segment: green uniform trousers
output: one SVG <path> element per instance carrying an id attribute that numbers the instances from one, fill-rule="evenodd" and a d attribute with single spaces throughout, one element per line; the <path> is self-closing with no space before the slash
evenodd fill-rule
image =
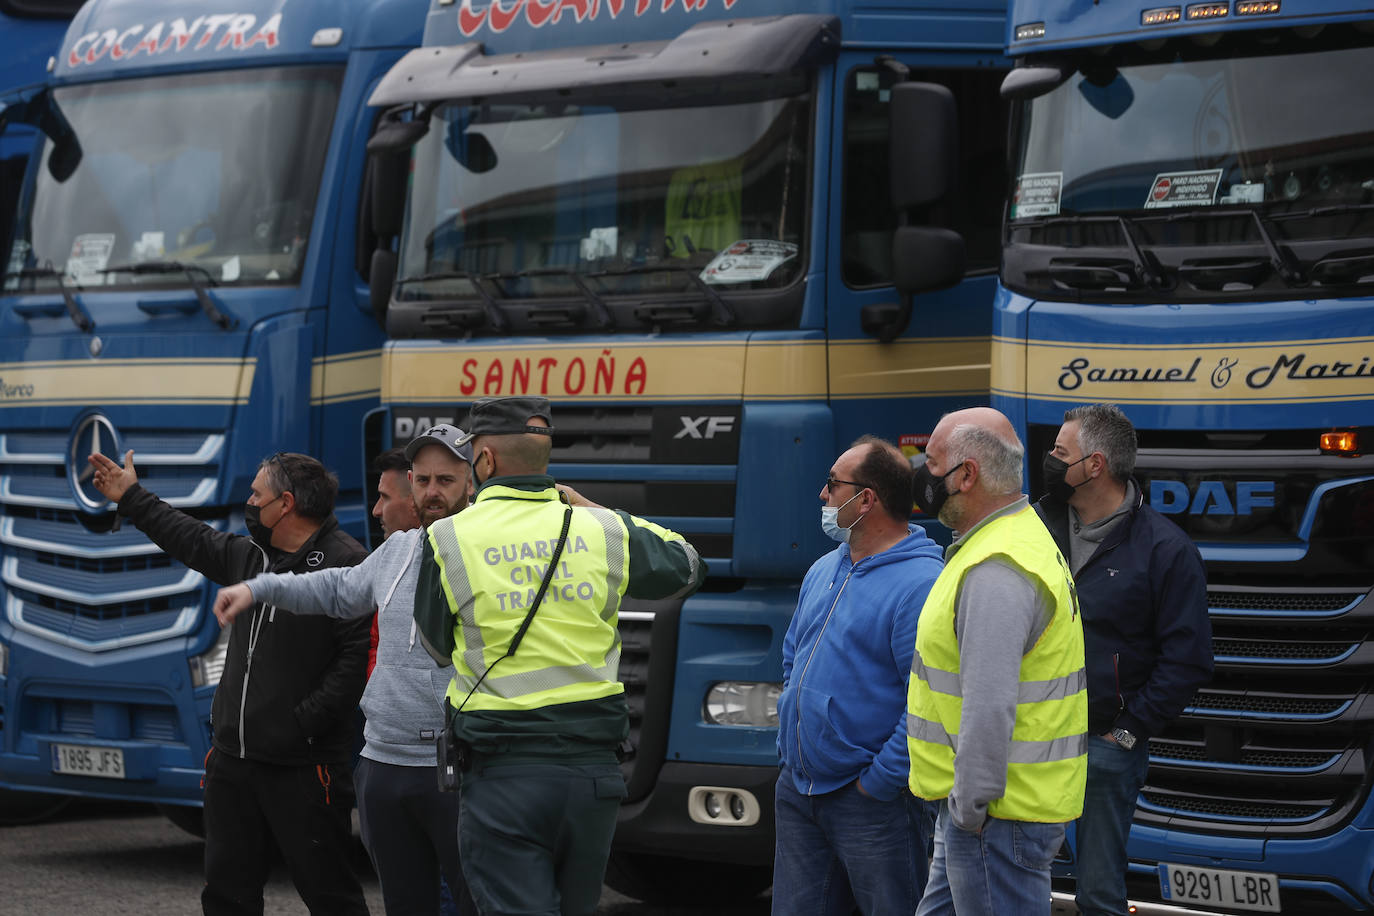
<path id="1" fill-rule="evenodd" d="M 619 807 L 627 792 L 619 767 L 613 763 L 573 765 L 521 762 L 503 763 L 500 758 L 479 758 L 462 777 L 459 824 L 460 861 L 472 895 L 482 916 L 595 916 Z"/>

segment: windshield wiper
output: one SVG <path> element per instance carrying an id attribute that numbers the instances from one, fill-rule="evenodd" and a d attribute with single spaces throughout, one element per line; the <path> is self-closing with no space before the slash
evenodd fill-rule
<path id="1" fill-rule="evenodd" d="M 202 310 L 209 319 L 223 330 L 230 330 L 238 326 L 238 318 L 218 308 L 207 291 L 205 284 L 197 280 L 196 275 L 201 273 L 211 286 L 217 283 L 208 270 L 203 267 L 176 261 L 159 261 L 155 260 L 107 267 L 99 272 L 104 273 L 129 273 L 135 275 L 162 275 L 176 273 L 183 273 L 194 292 Z"/>
<path id="2" fill-rule="evenodd" d="M 496 331 L 503 332 L 508 328 L 507 318 L 496 301 L 482 285 L 480 275 L 464 271 L 445 271 L 425 274 L 414 277 L 408 277 L 397 281 L 397 286 L 421 282 L 458 279 L 467 281 L 476 291 L 483 302 L 483 310 L 488 324 Z"/>
<path id="3" fill-rule="evenodd" d="M 721 327 L 731 327 L 735 325 L 737 318 L 732 308 L 720 294 L 702 279 L 698 271 L 687 265 L 655 264 L 629 265 L 623 269 L 599 271 L 588 275 L 597 278 L 664 272 L 683 273 L 705 297 L 711 305 L 714 323 Z"/>
<path id="4" fill-rule="evenodd" d="M 94 330 L 95 325 L 93 319 L 77 301 L 65 283 L 64 274 L 52 267 L 43 267 L 39 268 L 24 268 L 18 271 L 6 271 L 3 278 L 16 277 L 23 279 L 51 279 L 55 280 L 63 298 L 67 314 L 80 331 L 88 333 Z"/>
<path id="5" fill-rule="evenodd" d="M 1142 248 L 1136 241 L 1137 222 L 1123 215 L 1111 214 L 1094 215 L 1067 213 L 1063 215 L 1037 220 L 1038 225 L 1074 225 L 1088 223 L 1114 224 L 1119 228 L 1129 255 L 1131 274 L 1126 273 L 1122 262 L 1107 263 L 1100 259 L 1057 258 L 1051 262 L 1050 270 L 1054 279 L 1071 287 L 1096 289 L 1141 284 L 1154 289 L 1162 288 L 1167 284 L 1152 254 Z"/>
<path id="6" fill-rule="evenodd" d="M 542 276 L 555 276 L 569 279 L 592 309 L 595 328 L 605 329 L 613 326 L 614 322 L 609 310 L 602 299 L 589 287 L 578 273 L 568 268 L 545 267 L 527 269 L 511 272 L 496 272 L 485 275 L 492 279 L 513 278 L 519 279 Z M 545 320 L 561 321 L 576 318 L 565 309 L 545 309 Z M 538 321 L 540 317 L 540 307 L 530 307 L 531 320 Z"/>

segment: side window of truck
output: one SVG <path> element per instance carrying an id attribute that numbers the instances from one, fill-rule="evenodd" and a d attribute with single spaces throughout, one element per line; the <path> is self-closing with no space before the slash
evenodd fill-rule
<path id="1" fill-rule="evenodd" d="M 928 222 L 958 231 L 965 237 L 968 273 L 995 271 L 999 263 L 1002 198 L 1006 172 L 1007 107 L 1000 99 L 999 90 L 1005 69 L 985 67 L 965 69 L 912 70 L 912 80 L 940 83 L 952 90 L 958 107 L 960 172 L 950 199 L 931 209 Z M 842 226 L 842 277 L 848 287 L 882 286 L 891 283 L 891 235 L 898 222 L 889 196 L 888 94 L 897 77 L 885 68 L 866 67 L 850 71 L 845 86 L 844 187 Z"/>

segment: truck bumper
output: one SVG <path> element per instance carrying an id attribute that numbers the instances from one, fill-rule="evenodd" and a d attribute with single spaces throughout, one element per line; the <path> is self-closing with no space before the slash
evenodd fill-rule
<path id="1" fill-rule="evenodd" d="M 614 843 L 616 850 L 704 861 L 763 866 L 772 865 L 774 845 L 774 787 L 778 773 L 777 767 L 736 766 L 677 762 L 665 762 L 660 770 L 653 791 L 642 800 L 621 806 Z M 739 826 L 726 817 L 717 822 L 702 823 L 692 818 L 689 803 L 693 790 L 699 787 L 720 788 L 748 794 L 758 805 L 758 819 L 749 826 Z"/>
<path id="2" fill-rule="evenodd" d="M 140 647 L 102 658 L 97 666 L 89 654 L 46 644 L 11 629 L 3 634 L 11 646 L 9 675 L 0 678 L 0 789 L 188 805 L 202 803 L 203 760 L 209 747 L 209 720 L 214 688 L 192 689 L 181 639 L 173 652 L 166 645 Z M 55 773 L 53 744 L 120 750 L 123 759 L 122 778 Z"/>

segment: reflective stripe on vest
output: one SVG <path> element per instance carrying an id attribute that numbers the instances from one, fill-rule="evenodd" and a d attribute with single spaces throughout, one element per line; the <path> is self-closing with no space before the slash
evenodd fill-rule
<path id="1" fill-rule="evenodd" d="M 457 619 L 453 657 L 455 673 L 447 694 L 456 709 L 482 676 L 492 669 L 466 704 L 468 710 L 519 710 L 604 697 L 624 691 L 617 679 L 621 645 L 617 627 L 619 606 L 626 586 L 629 536 L 621 519 L 607 509 L 575 509 L 567 542 L 533 622 L 515 654 L 500 661 L 521 623 L 549 565 L 564 510 L 552 489 L 539 494 L 491 485 L 483 490 L 475 506 L 430 526 L 429 536 L 451 611 Z"/>
<path id="2" fill-rule="evenodd" d="M 911 766 L 909 783 L 912 793 L 931 800 L 947 797 L 952 790 L 962 708 L 959 649 L 955 635 L 955 610 L 962 579 L 973 566 L 992 557 L 1016 567 L 1054 600 L 1052 619 L 1020 662 L 1016 716 L 1008 757 L 1006 785 L 1002 796 L 989 802 L 989 814 L 1006 819 L 1051 822 L 1071 821 L 1081 813 L 1086 769 L 1087 711 L 1082 629 L 1070 574 L 1051 537 L 1030 507 L 989 521 L 953 554 L 931 590 L 919 619 L 908 696 L 907 735 Z"/>

